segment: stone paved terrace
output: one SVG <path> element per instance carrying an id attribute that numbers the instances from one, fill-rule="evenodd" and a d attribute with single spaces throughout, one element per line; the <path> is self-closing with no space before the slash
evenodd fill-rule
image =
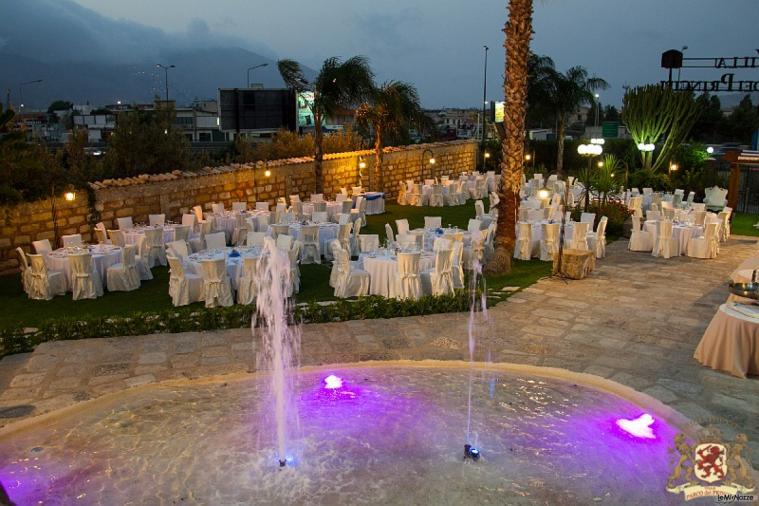
<path id="1" fill-rule="evenodd" d="M 566 282 L 558 279 L 543 279 L 490 310 L 490 321 L 478 346 L 478 358 L 533 365 L 558 367 L 605 377 L 653 396 L 696 421 L 721 417 L 748 434 L 755 455 L 759 455 L 759 380 L 740 379 L 700 366 L 692 357 L 695 347 L 719 304 L 727 298 L 726 281 L 731 270 L 757 250 L 755 239 L 733 237 L 722 249 L 718 259 L 706 261 L 682 257 L 666 260 L 627 251 L 625 240 L 608 245 L 608 258 L 600 261 L 594 274 L 586 280 Z M 122 389 L 164 380 L 253 371 L 255 367 L 255 347 L 248 329 L 44 343 L 32 353 L 7 357 L 0 362 L 0 426 Z M 447 314 L 386 320 L 304 325 L 302 341 L 303 364 L 331 363 L 394 359 L 467 359 L 467 314 Z M 733 435 L 730 427 L 723 425 L 726 434 Z"/>

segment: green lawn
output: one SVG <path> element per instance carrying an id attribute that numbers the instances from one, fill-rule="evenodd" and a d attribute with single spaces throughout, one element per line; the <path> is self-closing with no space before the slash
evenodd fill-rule
<path id="1" fill-rule="evenodd" d="M 152 270 L 154 279 L 143 283 L 139 291 L 108 293 L 100 299 L 73 301 L 70 295 L 57 297 L 50 301 L 30 301 L 23 292 L 18 273 L 0 277 L 0 304 L 4 309 L 0 314 L 0 329 L 19 326 L 35 327 L 47 321 L 63 318 L 82 317 L 122 316 L 137 312 L 160 311 L 171 307 L 171 301 L 168 295 L 168 268 L 158 266 Z M 474 216 L 474 203 L 470 202 L 464 206 L 438 208 L 386 205 L 386 214 L 367 217 L 368 224 L 361 232 L 378 234 L 385 238 L 384 223 L 390 223 L 395 228 L 394 219 L 407 218 L 411 228 L 423 227 L 424 215 L 441 215 L 444 226 L 449 224 L 465 228 L 469 219 Z M 512 273 L 502 276 L 488 276 L 487 281 L 489 292 L 495 292 L 499 299 L 507 296 L 499 290 L 506 286 L 525 287 L 550 273 L 550 263 L 535 261 L 514 261 Z M 333 290 L 328 283 L 331 268 L 330 264 L 312 264 L 301 266 L 301 290 L 297 297 L 297 302 L 305 302 L 333 300 Z M 198 308 L 202 307 L 202 303 L 197 303 Z"/>
<path id="2" fill-rule="evenodd" d="M 735 213 L 733 217 L 731 228 L 731 233 L 736 235 L 759 236 L 759 228 L 754 228 L 755 224 L 759 223 L 759 215 L 742 213 Z"/>

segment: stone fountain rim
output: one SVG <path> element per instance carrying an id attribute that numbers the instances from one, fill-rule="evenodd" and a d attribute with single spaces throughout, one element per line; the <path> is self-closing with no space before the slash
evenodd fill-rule
<path id="1" fill-rule="evenodd" d="M 396 367 L 426 369 L 466 369 L 471 367 L 479 371 L 499 371 L 559 380 L 576 384 L 617 396 L 634 404 L 642 409 L 648 410 L 680 432 L 693 436 L 701 429 L 700 425 L 654 397 L 617 382 L 592 374 L 572 371 L 564 368 L 531 365 L 508 362 L 471 362 L 460 360 L 445 360 L 425 359 L 423 360 L 394 360 L 382 361 L 378 360 L 301 366 L 297 372 L 302 373 L 333 368 L 346 369 Z M 111 401 L 123 395 L 125 391 L 135 394 L 161 387 L 184 386 L 244 381 L 259 376 L 266 375 L 266 371 L 256 371 L 248 373 L 235 373 L 205 376 L 197 378 L 171 379 L 124 389 L 86 400 L 38 415 L 11 422 L 0 428 L 0 439 L 31 428 L 36 425 L 73 415 Z"/>

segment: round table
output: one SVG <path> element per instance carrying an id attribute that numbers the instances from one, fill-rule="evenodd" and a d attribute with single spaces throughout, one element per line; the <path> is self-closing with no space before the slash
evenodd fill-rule
<path id="1" fill-rule="evenodd" d="M 673 256 L 678 256 L 686 254 L 688 244 L 692 238 L 702 235 L 704 230 L 702 226 L 683 224 L 673 224 L 672 242 L 676 250 Z M 643 229 L 651 234 L 653 244 L 656 244 L 658 228 L 656 220 L 645 220 Z"/>
<path id="2" fill-rule="evenodd" d="M 261 249 L 257 247 L 238 247 L 236 248 L 228 247 L 224 249 L 207 250 L 200 252 L 191 254 L 185 264 L 186 267 L 195 274 L 202 276 L 201 260 L 212 260 L 225 258 L 227 271 L 233 286 L 236 290 L 237 284 L 237 279 L 242 273 L 243 258 L 248 257 L 259 257 L 261 253 Z M 240 256 L 229 256 L 234 249 L 238 252 Z"/>
<path id="3" fill-rule="evenodd" d="M 721 305 L 706 330 L 694 353 L 694 358 L 702 364 L 713 369 L 724 371 L 741 378 L 746 378 L 747 375 L 759 375 L 759 306 L 731 303 Z"/>
<path id="4" fill-rule="evenodd" d="M 383 214 L 385 211 L 385 194 L 381 192 L 366 192 L 361 194 L 367 202 L 366 209 L 366 215 L 372 215 Z M 353 204 L 355 209 L 355 207 L 358 195 L 353 195 Z"/>
<path id="5" fill-rule="evenodd" d="M 156 227 L 154 226 L 139 226 L 124 231 L 125 242 L 127 245 L 136 244 L 139 238 L 145 236 L 145 230 L 163 228 L 163 236 L 164 244 L 175 240 L 175 230 L 173 226 Z"/>
<path id="6" fill-rule="evenodd" d="M 87 246 L 87 250 L 92 254 L 93 263 L 96 271 L 100 277 L 105 287 L 106 285 L 106 274 L 108 267 L 116 264 L 121 261 L 121 248 L 117 246 L 103 244 L 101 245 L 91 245 Z M 72 286 L 71 279 L 71 266 L 69 256 L 69 250 L 73 254 L 84 252 L 83 250 L 77 251 L 61 248 L 52 252 L 47 255 L 47 265 L 49 270 L 59 272 L 63 272 L 66 282 L 66 290 L 70 291 Z"/>
<path id="7" fill-rule="evenodd" d="M 369 293 L 373 295 L 380 295 L 386 297 L 396 297 L 400 292 L 397 275 L 398 269 L 397 260 L 394 254 L 362 254 L 359 257 L 359 262 L 364 270 L 370 274 L 370 284 Z M 435 259 L 434 254 L 422 253 L 419 264 L 419 268 L 420 272 L 434 268 L 434 263 Z"/>

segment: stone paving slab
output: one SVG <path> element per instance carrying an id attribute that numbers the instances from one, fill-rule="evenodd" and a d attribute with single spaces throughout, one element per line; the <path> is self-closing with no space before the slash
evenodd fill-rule
<path id="1" fill-rule="evenodd" d="M 643 253 L 627 252 L 624 240 L 608 245 L 606 259 L 598 262 L 596 271 L 587 279 L 569 282 L 554 278 L 543 279 L 489 310 L 489 321 L 477 326 L 478 342 L 475 359 L 557 367 L 598 375 L 637 389 L 666 403 L 695 421 L 722 418 L 730 424 L 721 426 L 725 433 L 747 432 L 755 455 L 759 455 L 759 380 L 737 378 L 700 366 L 692 357 L 695 347 L 717 308 L 727 297 L 726 281 L 730 272 L 747 257 L 757 253 L 756 239 L 734 237 L 722 247 L 719 258 L 707 261 L 682 257 L 666 260 Z M 173 379 L 255 371 L 258 346 L 249 329 L 42 343 L 32 354 L 6 357 L 0 362 L 0 426 L 123 389 Z M 302 330 L 302 364 L 309 365 L 369 360 L 422 359 L 460 360 L 468 358 L 467 331 L 468 313 L 395 318 L 381 321 L 362 321 L 303 325 Z"/>

